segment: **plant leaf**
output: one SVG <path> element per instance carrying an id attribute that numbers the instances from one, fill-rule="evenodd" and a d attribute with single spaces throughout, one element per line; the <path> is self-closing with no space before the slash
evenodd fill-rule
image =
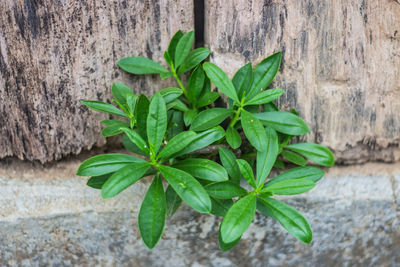
<path id="1" fill-rule="evenodd" d="M 103 155 L 98 155 L 90 158 L 81 163 L 77 170 L 76 175 L 81 176 L 98 176 L 114 172 L 131 163 L 145 162 L 144 160 L 137 157 L 125 154 L 101 154 Z"/>
<path id="2" fill-rule="evenodd" d="M 144 153 L 137 145 L 132 142 L 126 134 L 122 136 L 122 143 L 124 147 L 124 148 L 133 153 L 139 155 L 146 156 L 147 158 L 148 154 Z"/>
<path id="3" fill-rule="evenodd" d="M 195 104 L 199 98 L 203 89 L 205 77 L 203 69 L 199 66 L 192 72 L 189 78 L 188 85 L 187 84 L 188 95 L 190 103 Z"/>
<path id="4" fill-rule="evenodd" d="M 219 140 L 224 137 L 225 133 L 222 127 L 218 126 L 200 133 L 197 133 L 197 137 L 184 149 L 176 155 L 176 157 L 192 152 L 205 147 Z"/>
<path id="5" fill-rule="evenodd" d="M 208 184 L 205 188 L 209 195 L 214 198 L 219 199 L 231 199 L 235 197 L 239 197 L 247 194 L 248 192 L 237 184 L 229 181 L 224 181 L 226 182 L 220 182 Z"/>
<path id="6" fill-rule="evenodd" d="M 306 165 L 307 161 L 301 156 L 293 152 L 284 150 L 281 153 L 283 157 L 287 159 L 288 161 L 293 163 L 297 165 L 304 166 Z"/>
<path id="7" fill-rule="evenodd" d="M 279 69 L 281 60 L 281 52 L 277 52 L 261 61 L 254 69 L 254 76 L 252 85 L 247 96 L 250 98 L 258 93 L 262 89 L 266 88 L 272 81 L 276 75 Z"/>
<path id="8" fill-rule="evenodd" d="M 129 73 L 136 74 L 155 74 L 166 73 L 169 71 L 156 62 L 150 59 L 143 57 L 127 57 L 118 61 L 117 63 L 120 68 Z"/>
<path id="9" fill-rule="evenodd" d="M 133 115 L 135 114 L 136 109 L 136 105 L 138 97 L 139 96 L 135 95 L 131 94 L 133 95 L 127 95 L 126 102 L 127 102 L 126 104 L 130 113 Z"/>
<path id="10" fill-rule="evenodd" d="M 178 88 L 172 87 L 168 87 L 170 88 L 166 88 L 159 91 L 157 92 L 163 97 L 166 104 L 170 103 L 171 102 L 177 98 L 181 95 L 182 95 L 182 90 Z"/>
<path id="11" fill-rule="evenodd" d="M 138 131 L 141 136 L 143 139 L 147 139 L 147 130 L 146 132 L 147 126 L 147 117 L 148 117 L 150 101 L 148 99 L 143 93 L 139 97 L 136 107 L 136 114 L 135 112 Z"/>
<path id="12" fill-rule="evenodd" d="M 176 46 L 175 52 L 174 56 L 175 68 L 178 68 L 183 62 L 187 57 L 193 45 L 194 39 L 194 32 L 192 31 L 183 35 L 179 40 Z"/>
<path id="13" fill-rule="evenodd" d="M 219 94 L 218 92 L 207 92 L 201 96 L 196 105 L 199 109 L 200 108 L 207 106 L 211 104 L 216 100 L 218 99 L 220 95 Z"/>
<path id="14" fill-rule="evenodd" d="M 87 185 L 95 189 L 101 189 L 103 185 L 108 179 L 112 174 L 110 173 L 111 174 L 107 174 L 99 176 L 93 176 L 87 181 Z"/>
<path id="15" fill-rule="evenodd" d="M 224 241 L 222 239 L 221 233 L 219 229 L 218 236 L 218 240 L 219 246 L 222 252 L 228 251 L 233 248 L 238 244 L 241 239 L 241 237 L 240 237 L 236 240 L 230 243 L 224 243 Z"/>
<path id="16" fill-rule="evenodd" d="M 234 154 L 231 150 L 228 149 L 223 147 L 219 147 L 219 156 L 222 164 L 228 173 L 231 178 L 232 182 L 236 183 L 240 183 L 241 177 L 241 173 L 237 161 L 236 163 L 236 158 Z"/>
<path id="17" fill-rule="evenodd" d="M 211 215 L 212 214 L 216 216 L 223 217 L 224 217 L 230 208 L 234 203 L 233 203 L 232 199 L 217 199 L 210 197 L 212 205 Z"/>
<path id="18" fill-rule="evenodd" d="M 263 91 L 254 96 L 253 98 L 246 100 L 245 105 L 256 105 L 268 103 L 280 97 L 284 92 L 283 90 L 279 89 L 272 89 L 264 91 Z"/>
<path id="19" fill-rule="evenodd" d="M 121 128 L 122 131 L 125 132 L 125 133 L 130 140 L 132 142 L 141 150 L 147 155 L 149 155 L 149 150 L 148 146 L 146 142 L 139 134 L 132 130 L 128 128 Z"/>
<path id="20" fill-rule="evenodd" d="M 237 71 L 232 80 L 232 82 L 236 90 L 237 94 L 239 98 L 242 98 L 244 92 L 245 92 L 248 88 L 249 90 L 253 80 L 253 75 L 252 64 L 248 63 L 242 67 Z"/>
<path id="21" fill-rule="evenodd" d="M 157 153 L 162 143 L 167 127 L 167 114 L 166 105 L 164 100 L 158 92 L 152 97 L 149 108 L 149 113 L 147 119 L 147 134 L 148 140 L 150 147 L 153 147 L 155 153 Z"/>
<path id="22" fill-rule="evenodd" d="M 170 124 L 168 128 L 168 138 L 170 139 L 183 131 L 183 116 L 182 112 L 176 111 L 172 111 L 173 113 Z"/>
<path id="23" fill-rule="evenodd" d="M 311 160 L 320 165 L 325 166 L 333 166 L 334 164 L 334 157 L 331 151 L 326 147 L 318 144 L 312 143 L 301 143 L 297 144 L 292 144 L 285 147 L 296 152 Z"/>
<path id="24" fill-rule="evenodd" d="M 172 187 L 172 186 L 169 185 L 167 188 L 166 192 L 167 210 L 167 215 L 168 217 L 172 217 L 179 208 L 182 202 L 182 200 Z"/>
<path id="25" fill-rule="evenodd" d="M 200 158 L 188 158 L 174 164 L 173 167 L 184 171 L 195 177 L 206 180 L 219 182 L 228 180 L 228 175 L 226 171 L 222 166 L 215 162 L 208 159 Z"/>
<path id="26" fill-rule="evenodd" d="M 234 149 L 236 149 L 240 147 L 242 141 L 240 135 L 236 129 L 230 126 L 229 126 L 226 131 L 226 139 L 228 144 Z"/>
<path id="27" fill-rule="evenodd" d="M 254 188 L 256 188 L 256 186 L 253 172 L 251 167 L 247 161 L 242 159 L 237 159 L 236 161 L 239 167 L 241 173 L 248 183 L 250 185 Z"/>
<path id="28" fill-rule="evenodd" d="M 101 193 L 103 198 L 110 198 L 115 196 L 128 187 L 143 177 L 143 176 L 149 168 L 149 164 L 146 162 L 137 162 L 135 163 L 131 163 L 122 168 L 117 171 L 106 181 L 102 187 L 102 191 Z"/>
<path id="29" fill-rule="evenodd" d="M 158 176 L 156 176 L 149 188 L 142 203 L 139 213 L 138 217 L 138 221 L 140 233 L 143 241 L 148 248 L 151 249 L 157 244 L 161 237 L 164 229 L 165 223 L 167 205 L 166 204 L 166 199 L 161 178 Z"/>
<path id="30" fill-rule="evenodd" d="M 175 53 L 176 47 L 180 39 L 182 38 L 183 34 L 181 30 L 178 30 L 171 39 L 168 49 L 168 51 L 167 51 L 170 57 L 170 60 L 174 61 L 175 57 Z"/>
<path id="31" fill-rule="evenodd" d="M 104 120 L 100 122 L 106 125 L 106 126 L 102 131 L 102 136 L 104 137 L 108 137 L 117 135 L 122 133 L 123 131 L 119 129 L 122 127 L 129 127 L 129 123 L 117 120 Z"/>
<path id="32" fill-rule="evenodd" d="M 181 100 L 177 99 L 173 100 L 172 102 L 168 103 L 167 108 L 168 110 L 172 108 L 176 110 L 182 111 L 185 112 L 189 111 L 189 109 Z"/>
<path id="33" fill-rule="evenodd" d="M 186 126 L 187 126 L 191 125 L 194 119 L 197 114 L 197 110 L 191 109 L 184 112 L 184 122 Z"/>
<path id="34" fill-rule="evenodd" d="M 319 181 L 323 176 L 325 174 L 324 171 L 318 168 L 310 166 L 305 166 L 307 167 L 299 167 L 293 168 L 279 175 L 268 181 L 265 185 L 271 185 L 278 182 L 285 180 L 294 179 L 308 179 L 311 181 L 315 182 L 315 183 Z"/>
<path id="35" fill-rule="evenodd" d="M 164 159 L 168 159 L 174 155 L 175 154 L 179 152 L 192 142 L 196 137 L 197 135 L 195 132 L 191 131 L 186 131 L 177 135 L 170 140 L 161 151 L 158 156 L 158 158 Z"/>
<path id="36" fill-rule="evenodd" d="M 269 192 L 273 193 L 277 195 L 291 195 L 300 194 L 308 191 L 314 188 L 315 184 L 314 182 L 308 179 L 291 179 L 289 180 L 284 180 L 264 187 L 261 191 L 263 193 Z"/>
<path id="37" fill-rule="evenodd" d="M 161 165 L 158 168 L 164 177 L 173 188 L 183 201 L 197 211 L 201 213 L 209 213 L 211 210 L 211 201 L 207 193 L 198 181 L 189 174 L 185 172 L 178 169 L 167 166 Z"/>
<path id="38" fill-rule="evenodd" d="M 192 50 L 187 57 L 180 67 L 178 71 L 178 75 L 179 75 L 193 68 L 199 64 L 210 55 L 210 50 L 206 48 L 198 48 L 193 50 Z"/>
<path id="39" fill-rule="evenodd" d="M 259 151 L 266 151 L 267 147 L 266 145 L 267 141 L 267 137 L 266 132 L 262 124 L 254 115 L 249 112 L 245 110 L 242 110 L 241 115 L 241 123 L 245 134 L 250 143 Z"/>
<path id="40" fill-rule="evenodd" d="M 228 76 L 217 66 L 216 65 L 209 62 L 207 62 L 203 64 L 203 68 L 206 73 L 208 77 L 220 91 L 238 103 L 240 102 L 237 95 L 236 90 Z"/>
<path id="41" fill-rule="evenodd" d="M 265 213 L 269 216 L 275 218 L 288 232 L 301 241 L 308 244 L 312 241 L 312 231 L 306 219 L 296 210 L 293 207 L 271 198 L 263 198 L 259 197 L 257 204 L 257 208 L 261 213 Z M 263 210 L 266 211 L 268 212 L 263 212 Z"/>
<path id="42" fill-rule="evenodd" d="M 252 221 L 255 214 L 256 208 L 256 197 L 254 194 L 250 194 L 240 199 L 231 207 L 221 223 L 221 235 L 223 243 L 230 243 L 236 241 L 247 229 L 250 225 Z"/>
<path id="43" fill-rule="evenodd" d="M 275 162 L 278 155 L 279 150 L 278 137 L 277 133 L 272 128 L 266 127 L 265 130 L 267 137 L 266 150 L 263 152 L 257 152 L 256 165 L 256 183 L 257 187 L 261 186 L 269 174 Z"/>
<path id="44" fill-rule="evenodd" d="M 119 103 L 123 105 L 126 104 L 126 99 L 128 95 L 132 95 L 133 93 L 133 91 L 127 86 L 121 83 L 115 82 L 112 85 L 112 93 L 115 98 Z"/>
<path id="45" fill-rule="evenodd" d="M 201 112 L 195 116 L 191 125 L 190 129 L 194 131 L 202 131 L 207 130 L 213 127 L 218 125 L 223 121 L 229 116 L 232 114 L 232 110 L 227 109 L 223 108 L 211 108 L 213 109 L 208 109 Z"/>
<path id="46" fill-rule="evenodd" d="M 81 103 L 85 105 L 87 107 L 91 109 L 99 112 L 103 112 L 127 118 L 129 117 L 121 110 L 111 104 L 105 103 L 106 102 L 97 101 L 85 100 L 81 100 Z"/>
<path id="47" fill-rule="evenodd" d="M 272 128 L 279 132 L 291 135 L 301 135 L 309 132 L 309 129 L 307 125 L 301 118 L 296 115 L 289 112 L 282 112 L 279 111 L 275 112 L 266 112 L 262 113 L 254 114 L 264 125 Z"/>

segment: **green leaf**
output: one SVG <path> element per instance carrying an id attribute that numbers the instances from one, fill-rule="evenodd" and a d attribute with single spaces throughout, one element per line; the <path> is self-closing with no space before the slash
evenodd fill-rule
<path id="1" fill-rule="evenodd" d="M 166 62 L 170 67 L 172 70 L 173 63 L 173 59 L 172 61 L 171 56 L 168 51 L 164 51 L 164 58 Z M 166 78 L 167 75 L 168 77 L 173 75 L 173 73 L 171 71 L 167 73 L 161 73 L 160 76 L 162 79 Z"/>
<path id="2" fill-rule="evenodd" d="M 136 109 L 136 105 L 138 97 L 137 95 L 128 95 L 126 99 L 126 104 L 130 113 L 133 115 L 135 114 Z"/>
<path id="3" fill-rule="evenodd" d="M 252 98 L 245 101 L 245 105 L 255 105 L 268 103 L 280 97 L 284 92 L 283 90 L 279 89 L 272 89 L 264 91 L 263 91 L 259 93 Z"/>
<path id="4" fill-rule="evenodd" d="M 222 166 L 215 162 L 207 159 L 201 158 L 188 158 L 178 162 L 173 165 L 173 167 L 184 171 L 195 177 L 206 180 L 219 182 L 228 180 L 228 175 L 226 171 Z"/>
<path id="5" fill-rule="evenodd" d="M 172 76 L 173 76 L 173 72 L 169 71 L 170 72 L 164 72 L 160 73 L 160 78 L 163 80 Z"/>
<path id="6" fill-rule="evenodd" d="M 232 199 L 217 199 L 210 197 L 212 205 L 211 215 L 212 214 L 216 216 L 223 217 L 224 217 L 228 211 L 234 203 L 233 203 Z"/>
<path id="7" fill-rule="evenodd" d="M 175 57 L 175 53 L 176 47 L 180 39 L 182 38 L 183 34 L 181 30 L 178 30 L 174 35 L 171 40 L 167 51 L 169 55 L 171 60 L 174 61 Z"/>
<path id="8" fill-rule="evenodd" d="M 132 95 L 133 93 L 133 91 L 127 86 L 121 83 L 116 82 L 112 84 L 112 93 L 115 98 L 119 103 L 123 105 L 126 104 L 126 99 L 128 95 Z"/>
<path id="9" fill-rule="evenodd" d="M 211 210 L 211 201 L 207 193 L 198 181 L 189 174 L 185 172 L 178 169 L 167 166 L 161 165 L 158 168 L 164 177 L 173 188 L 183 201 L 197 211 L 201 213 L 209 213 Z"/>
<path id="10" fill-rule="evenodd" d="M 269 192 L 273 193 L 277 195 L 291 195 L 300 194 L 308 191 L 314 188 L 315 184 L 314 182 L 308 179 L 291 179 L 289 180 L 284 180 L 264 187 L 261 191 L 263 193 Z"/>
<path id="11" fill-rule="evenodd" d="M 99 112 L 103 112 L 127 118 L 129 117 L 121 110 L 111 104 L 105 103 L 106 102 L 97 101 L 85 100 L 81 100 L 81 103 L 91 109 Z"/>
<path id="12" fill-rule="evenodd" d="M 165 103 L 167 103 L 167 104 L 171 102 L 177 98 L 181 95 L 182 95 L 182 90 L 178 88 L 172 87 L 168 87 L 170 88 L 166 88 L 159 91 L 158 92 L 164 99 Z"/>
<path id="13" fill-rule="evenodd" d="M 266 112 L 262 113 L 254 114 L 264 125 L 272 128 L 279 132 L 291 135 L 302 135 L 308 133 L 309 129 L 307 125 L 301 118 L 296 115 L 289 112 L 282 112 L 279 111 L 275 112 Z"/>
<path id="14" fill-rule="evenodd" d="M 265 186 L 274 184 L 281 181 L 295 179 L 307 179 L 314 182 L 315 183 L 319 181 L 323 176 L 325 174 L 324 171 L 318 168 L 310 166 L 305 166 L 307 167 L 299 167 L 293 168 L 277 176 L 265 183 Z"/>
<path id="15" fill-rule="evenodd" d="M 149 108 L 149 113 L 147 119 L 147 133 L 149 145 L 153 148 L 155 154 L 157 153 L 162 143 L 167 127 L 167 114 L 166 105 L 164 100 L 158 92 L 152 97 Z"/>
<path id="16" fill-rule="evenodd" d="M 98 176 L 114 172 L 129 164 L 137 162 L 145 162 L 144 160 L 137 157 L 125 154 L 101 154 L 103 155 L 98 155 L 90 158 L 81 163 L 77 170 L 76 175 L 81 176 Z"/>
<path id="17" fill-rule="evenodd" d="M 146 133 L 147 126 L 147 117 L 148 117 L 150 101 L 148 99 L 143 93 L 139 97 L 136 107 L 136 114 L 135 112 L 136 118 L 138 131 L 142 138 L 147 139 L 147 131 Z"/>
<path id="18" fill-rule="evenodd" d="M 182 111 L 185 112 L 189 111 L 189 108 L 180 100 L 178 99 L 176 99 L 171 102 L 167 104 L 167 108 L 168 110 L 172 108 L 176 110 Z"/>
<path id="19" fill-rule="evenodd" d="M 236 90 L 237 94 L 240 99 L 243 95 L 243 94 L 248 88 L 249 90 L 253 80 L 253 74 L 252 65 L 253 64 L 249 63 L 239 69 L 234 76 L 232 80 L 232 82 Z"/>
<path id="20" fill-rule="evenodd" d="M 250 143 L 259 151 L 266 151 L 267 147 L 267 137 L 266 132 L 262 124 L 254 115 L 249 112 L 245 110 L 242 110 L 241 115 L 241 123 L 245 134 Z"/>
<path id="21" fill-rule="evenodd" d="M 205 187 L 206 190 L 211 197 L 218 199 L 231 199 L 235 197 L 239 197 L 247 194 L 248 192 L 237 184 L 229 181 L 224 181 L 226 182 L 222 182 L 212 183 L 206 186 Z"/>
<path id="22" fill-rule="evenodd" d="M 178 72 L 178 76 L 179 75 L 193 68 L 199 64 L 210 55 L 210 50 L 206 48 L 198 48 L 193 50 L 192 50 L 187 57 L 180 67 Z"/>
<path id="23" fill-rule="evenodd" d="M 278 158 L 277 158 L 275 162 L 273 167 L 281 169 L 285 169 L 285 165 L 283 161 Z"/>
<path id="24" fill-rule="evenodd" d="M 122 131 L 125 132 L 125 133 L 130 140 L 132 142 L 141 150 L 147 155 L 149 155 L 149 150 L 148 146 L 146 142 L 139 134 L 132 130 L 128 128 L 121 128 Z"/>
<path id="25" fill-rule="evenodd" d="M 219 140 L 224 137 L 225 133 L 222 127 L 218 126 L 203 132 L 197 134 L 197 137 L 184 149 L 176 155 L 176 157 L 192 152 L 205 147 Z"/>
<path id="26" fill-rule="evenodd" d="M 325 166 L 333 166 L 334 164 L 334 157 L 331 151 L 326 147 L 318 144 L 312 143 L 301 143 L 297 144 L 292 144 L 285 147 L 296 152 L 311 160 L 320 165 Z"/>
<path id="27" fill-rule="evenodd" d="M 218 241 L 221 251 L 228 251 L 234 247 L 238 244 L 241 238 L 242 237 L 240 237 L 234 241 L 229 243 L 225 243 L 222 239 L 221 231 L 219 228 L 218 235 Z"/>
<path id="28" fill-rule="evenodd" d="M 263 105 L 265 113 L 266 112 L 268 112 L 279 111 L 278 107 L 273 103 L 271 102 L 269 103 L 267 103 Z"/>
<path id="29" fill-rule="evenodd" d="M 230 126 L 229 126 L 226 131 L 226 140 L 230 146 L 234 149 L 236 149 L 240 147 L 242 141 L 240 135 L 236 129 Z"/>
<path id="30" fill-rule="evenodd" d="M 108 137 L 117 135 L 122 133 L 123 132 L 119 129 L 122 127 L 129 127 L 129 123 L 117 120 L 104 120 L 100 122 L 106 125 L 106 126 L 102 131 L 102 136 L 104 137 Z"/>
<path id="31" fill-rule="evenodd" d="M 301 156 L 293 152 L 284 150 L 281 153 L 283 157 L 287 159 L 288 161 L 293 163 L 297 165 L 304 166 L 306 165 L 307 161 Z"/>
<path id="32" fill-rule="evenodd" d="M 108 179 L 112 174 L 104 174 L 106 175 L 97 176 L 93 176 L 87 181 L 87 185 L 90 187 L 97 189 L 101 189 L 103 185 Z"/>
<path id="33" fill-rule="evenodd" d="M 250 90 L 248 94 L 245 94 L 250 98 L 258 93 L 262 89 L 266 88 L 272 81 L 276 75 L 279 69 L 281 60 L 281 52 L 278 52 L 266 58 L 259 63 L 254 70 L 254 76 L 252 85 Z"/>
<path id="34" fill-rule="evenodd" d="M 218 89 L 230 98 L 238 103 L 240 103 L 234 86 L 228 76 L 217 66 L 216 65 L 209 62 L 207 62 L 203 64 L 203 68 L 206 73 L 208 77 L 214 84 Z"/>
<path id="35" fill-rule="evenodd" d="M 170 139 L 183 131 L 183 117 L 182 112 L 176 111 L 172 111 L 173 113 L 168 130 L 168 138 Z"/>
<path id="36" fill-rule="evenodd" d="M 234 154 L 231 150 L 228 149 L 223 147 L 219 147 L 219 156 L 222 164 L 228 173 L 234 183 L 240 183 L 241 177 L 241 175 L 239 167 L 237 161 L 236 163 L 236 158 Z"/>
<path id="37" fill-rule="evenodd" d="M 131 141 L 127 135 L 123 135 L 122 139 L 122 143 L 124 147 L 124 148 L 131 152 L 135 154 L 144 156 L 148 156 L 148 154 L 144 153 L 138 146 Z"/>
<path id="38" fill-rule="evenodd" d="M 166 204 L 166 199 L 161 178 L 158 176 L 156 176 L 149 188 L 142 203 L 139 213 L 138 217 L 138 221 L 140 233 L 143 241 L 148 248 L 151 249 L 155 246 L 160 239 L 164 230 L 166 214 L 167 205 Z"/>
<path id="39" fill-rule="evenodd" d="M 263 209 L 267 211 L 268 216 L 275 218 L 288 232 L 301 241 L 308 244 L 312 241 L 312 231 L 306 219 L 296 210 L 290 206 L 274 199 L 270 198 L 259 198 L 259 201 L 257 203 L 257 209 L 264 214 Z"/>
<path id="40" fill-rule="evenodd" d="M 161 151 L 158 156 L 157 158 L 165 159 L 169 159 L 170 158 L 175 154 L 179 152 L 192 142 L 196 137 L 197 135 L 195 132 L 191 131 L 186 131 L 177 135 L 170 140 Z"/>
<path id="41" fill-rule="evenodd" d="M 136 74 L 159 74 L 164 72 L 168 72 L 169 71 L 156 62 L 150 59 L 143 57 L 127 57 L 118 61 L 117 63 L 120 68 L 129 73 Z"/>
<path id="42" fill-rule="evenodd" d="M 208 109 L 203 111 L 196 115 L 196 117 L 194 118 L 192 123 L 190 129 L 194 131 L 202 131 L 207 130 L 213 127 L 218 125 L 222 122 L 229 116 L 232 114 L 232 110 L 227 109 L 223 108 L 211 108 L 213 109 Z"/>
<path id="43" fill-rule="evenodd" d="M 250 185 L 254 188 L 256 188 L 256 186 L 253 172 L 251 167 L 247 161 L 242 159 L 237 159 L 236 161 L 239 167 L 241 173 L 248 183 Z"/>
<path id="44" fill-rule="evenodd" d="M 265 130 L 267 137 L 266 150 L 263 152 L 257 152 L 256 169 L 256 183 L 257 187 L 261 186 L 269 174 L 275 162 L 278 155 L 279 149 L 278 138 L 277 133 L 272 129 L 266 126 Z"/>
<path id="45" fill-rule="evenodd" d="M 187 126 L 191 125 L 194 119 L 197 114 L 197 110 L 190 109 L 190 110 L 185 111 L 184 114 L 184 122 L 186 126 Z"/>
<path id="46" fill-rule="evenodd" d="M 252 221 L 255 214 L 256 208 L 256 196 L 253 194 L 249 194 L 239 200 L 231 207 L 221 223 L 221 233 L 222 241 L 226 243 L 230 243 L 236 241 L 247 229 L 250 225 Z"/>
<path id="47" fill-rule="evenodd" d="M 219 94 L 218 92 L 207 92 L 201 96 L 196 105 L 199 109 L 200 108 L 207 106 L 211 104 L 216 100 L 218 99 L 220 95 Z"/>
<path id="48" fill-rule="evenodd" d="M 167 210 L 167 216 L 170 217 L 174 215 L 175 213 L 179 208 L 182 202 L 182 200 L 172 187 L 172 186 L 169 185 L 167 188 L 166 192 Z"/>
<path id="49" fill-rule="evenodd" d="M 202 92 L 204 83 L 205 77 L 203 69 L 199 66 L 190 75 L 187 87 L 189 100 L 192 104 L 196 103 Z"/>
<path id="50" fill-rule="evenodd" d="M 143 177 L 143 176 L 149 168 L 149 164 L 146 162 L 138 162 L 134 163 L 131 163 L 122 168 L 117 171 L 106 181 L 102 187 L 102 198 L 110 198 L 115 196 L 128 187 Z"/>
<path id="51" fill-rule="evenodd" d="M 194 39 L 194 32 L 192 31 L 183 35 L 179 40 L 176 46 L 174 58 L 175 66 L 175 68 L 177 68 L 182 64 L 189 54 L 190 51 L 193 45 Z"/>

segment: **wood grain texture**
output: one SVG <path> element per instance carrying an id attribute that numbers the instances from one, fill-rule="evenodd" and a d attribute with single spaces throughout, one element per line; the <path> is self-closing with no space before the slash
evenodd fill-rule
<path id="1" fill-rule="evenodd" d="M 335 152 L 338 162 L 357 163 L 369 160 L 395 161 L 400 159 L 400 5 L 393 0 L 376 1 L 354 0 L 336 1 L 287 0 L 283 1 L 272 0 L 258 1 L 236 0 L 231 1 L 213 0 L 206 0 L 206 41 L 213 52 L 211 59 L 231 75 L 246 62 L 251 61 L 258 62 L 269 54 L 278 51 L 283 51 L 283 61 L 280 71 L 273 86 L 287 91 L 278 104 L 284 109 L 295 107 L 311 127 L 311 132 L 304 139 L 315 142 L 319 142 L 332 148 Z"/>
<path id="2" fill-rule="evenodd" d="M 78 102 L 82 99 L 94 99 L 110 101 L 112 81 L 124 82 L 137 92 L 151 93 L 169 84 L 155 76 L 137 77 L 123 73 L 115 64 L 118 59 L 128 56 L 145 56 L 161 61 L 163 51 L 167 46 L 170 38 L 179 28 L 186 31 L 193 29 L 193 3 L 189 0 L 164 0 L 122 1 L 94 0 L 87 1 L 69 0 L 58 1 L 44 0 L 1 0 L 0 5 L 0 157 L 15 156 L 21 159 L 38 160 L 42 162 L 60 159 L 64 155 L 79 153 L 83 149 L 89 149 L 93 146 L 101 146 L 106 142 L 100 135 L 100 120 L 109 116 L 89 111 Z"/>

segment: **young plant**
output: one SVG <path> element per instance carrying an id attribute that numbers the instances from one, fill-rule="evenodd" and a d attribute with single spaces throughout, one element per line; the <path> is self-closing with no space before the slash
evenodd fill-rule
<path id="1" fill-rule="evenodd" d="M 101 134 L 105 137 L 123 134 L 122 141 L 125 148 L 135 154 L 105 154 L 92 157 L 83 162 L 77 170 L 77 175 L 90 177 L 87 183 L 90 187 L 101 189 L 102 198 L 111 198 L 144 177 L 149 176 L 153 177 L 141 206 L 138 217 L 139 230 L 143 241 L 148 248 L 153 248 L 161 238 L 167 216 L 172 216 L 184 202 L 198 212 L 223 217 L 219 231 L 218 241 L 223 252 L 233 248 L 250 225 L 256 212 L 275 219 L 291 234 L 304 243 L 310 243 L 312 239 L 311 229 L 305 218 L 293 208 L 275 199 L 273 195 L 293 195 L 310 191 L 325 174 L 321 169 L 307 165 L 307 159 L 321 166 L 334 166 L 334 157 L 330 150 L 322 145 L 311 143 L 290 144 L 292 138 L 309 132 L 307 125 L 294 110 L 290 112 L 280 111 L 273 102 L 285 92 L 280 89 L 267 89 L 278 71 L 281 60 L 281 52 L 276 53 L 266 58 L 253 68 L 250 62 L 237 71 L 232 80 L 215 64 L 208 62 L 202 63 L 211 54 L 207 48 L 192 49 L 194 38 L 193 32 L 183 33 L 179 30 L 173 37 L 164 56 L 168 69 L 149 59 L 142 57 L 126 57 L 117 62 L 119 67 L 132 74 L 159 74 L 162 79 L 173 77 L 179 86 L 162 89 L 150 98 L 143 94 L 138 95 L 122 83 L 114 83 L 112 87 L 113 101 L 116 105 L 97 101 L 81 101 L 85 105 L 94 110 L 111 114 L 120 118 L 101 121 L 105 126 Z M 285 169 L 286 162 L 301 166 L 284 171 L 274 177 L 270 175 L 272 168 Z M 215 101 L 223 94 L 228 97 L 227 107 L 216 106 Z M 182 75 L 188 75 L 188 80 L 185 87 L 181 79 Z M 211 83 L 219 90 L 213 91 Z"/>

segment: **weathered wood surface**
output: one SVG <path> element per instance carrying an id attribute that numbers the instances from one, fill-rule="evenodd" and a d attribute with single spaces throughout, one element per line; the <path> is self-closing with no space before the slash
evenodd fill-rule
<path id="1" fill-rule="evenodd" d="M 335 1 L 290 0 L 284 1 L 258 1 L 236 0 L 232 1 L 206 0 L 206 41 L 213 52 L 212 59 L 231 75 L 244 63 L 250 61 L 258 62 L 266 56 L 276 51 L 283 51 L 283 65 L 274 85 L 287 91 L 279 105 L 284 108 L 295 107 L 311 126 L 311 133 L 306 136 L 306 140 L 319 142 L 334 149 L 339 161 L 350 163 L 372 160 L 394 161 L 400 158 L 400 4 L 394 0 L 374 1 L 357 0 Z"/>
<path id="2" fill-rule="evenodd" d="M 88 99 L 111 100 L 110 87 L 114 80 L 125 82 L 137 91 L 150 93 L 161 88 L 160 78 L 154 77 L 139 78 L 122 73 L 115 64 L 120 57 L 140 55 L 160 60 L 171 36 L 178 29 L 189 30 L 193 29 L 193 2 L 188 0 L 107 1 L 87 1 L 69 0 L 63 1 L 41 0 L 1 0 L 0 6 L 0 157 L 13 156 L 23 159 L 46 161 L 60 159 L 63 155 L 79 153 L 83 149 L 89 149 L 95 145 L 103 145 L 105 141 L 100 134 L 100 120 L 106 118 L 106 115 L 89 111 L 79 103 L 79 99 Z"/>

